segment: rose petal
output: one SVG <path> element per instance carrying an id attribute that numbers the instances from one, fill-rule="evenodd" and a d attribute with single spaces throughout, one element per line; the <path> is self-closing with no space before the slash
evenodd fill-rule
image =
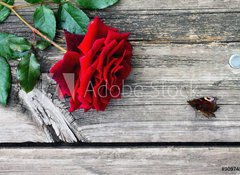
<path id="1" fill-rule="evenodd" d="M 118 79 L 120 81 L 124 80 L 130 74 L 131 70 L 131 65 L 127 62 L 125 61 L 127 54 L 126 56 L 127 51 L 125 51 L 123 55 L 119 58 L 115 58 L 110 61 L 104 68 L 103 75 L 104 80 L 107 82 L 109 87 L 116 85 L 116 79 Z"/>
<path id="2" fill-rule="evenodd" d="M 85 37 L 82 42 L 79 46 L 78 48 L 85 54 L 91 49 L 93 44 L 97 39 L 104 38 L 106 37 L 109 30 L 118 31 L 117 29 L 113 28 L 110 27 L 106 25 L 101 21 L 99 17 L 95 17 L 93 21 L 90 24 L 88 28 L 88 32 L 87 32 Z"/>
<path id="3" fill-rule="evenodd" d="M 124 41 L 128 40 L 128 38 L 130 34 L 131 33 L 121 33 L 109 30 L 105 41 L 105 45 L 106 45 L 112 41 L 115 40 L 118 42 L 122 41 L 120 40 L 126 40 Z"/>
<path id="4" fill-rule="evenodd" d="M 93 104 L 94 108 L 98 111 L 103 111 L 105 110 L 107 106 L 110 101 L 111 97 L 106 86 L 108 85 L 104 84 L 104 81 L 99 82 L 96 86 L 95 86 L 93 90 L 95 95 L 96 94 L 98 95 L 94 96 L 93 97 Z"/>
<path id="5" fill-rule="evenodd" d="M 80 108 L 81 104 L 81 102 L 77 100 L 70 99 L 70 105 L 69 112 L 73 112 L 78 109 Z"/>
<path id="6" fill-rule="evenodd" d="M 70 90 L 69 87 L 66 82 L 64 77 L 64 73 L 73 73 L 73 76 L 75 76 L 75 80 L 78 79 L 78 75 L 80 70 L 80 67 L 79 60 L 81 56 L 79 53 L 67 51 L 62 60 L 58 61 L 50 70 L 51 75 L 52 73 L 52 78 L 58 83 L 62 93 L 65 97 L 65 95 L 71 96 Z"/>
<path id="7" fill-rule="evenodd" d="M 117 46 L 117 43 L 114 39 L 113 41 L 105 46 L 101 52 L 101 53 L 98 58 L 98 65 L 97 69 L 100 74 L 102 74 L 103 69 L 104 65 L 108 64 L 107 61 L 107 57 L 109 53 L 112 50 Z"/>
<path id="8" fill-rule="evenodd" d="M 78 50 L 78 45 L 82 42 L 85 36 L 86 35 L 81 35 L 73 34 L 65 30 L 64 29 L 64 33 L 66 41 L 67 46 L 67 50 L 70 51 L 80 52 L 79 48 Z"/>
<path id="9" fill-rule="evenodd" d="M 100 51 L 100 50 L 104 43 L 104 39 L 99 39 L 95 41 L 92 47 L 86 55 L 80 59 L 81 67 L 81 76 L 85 76 L 84 74 L 90 66 L 93 60 L 96 56 L 97 52 Z"/>
<path id="10" fill-rule="evenodd" d="M 109 58 L 113 56 L 115 57 L 119 57 L 123 55 L 121 54 L 123 54 L 125 50 L 125 46 L 126 42 L 125 40 L 121 40 L 115 48 L 109 53 L 108 57 L 108 61 L 109 63 Z"/>
<path id="11" fill-rule="evenodd" d="M 88 108 L 91 105 L 92 101 L 92 96 L 90 92 L 92 92 L 92 89 L 94 85 L 91 84 L 94 83 L 90 80 L 92 80 L 92 77 L 96 70 L 97 64 L 97 62 L 95 62 L 95 64 L 91 66 L 84 72 L 84 76 L 81 76 L 80 82 L 81 81 L 79 89 L 77 90 L 78 92 L 79 97 L 78 97 L 80 102 L 81 101 L 84 108 Z"/>

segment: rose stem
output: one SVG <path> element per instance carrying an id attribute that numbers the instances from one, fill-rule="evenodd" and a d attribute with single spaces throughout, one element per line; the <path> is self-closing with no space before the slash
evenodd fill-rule
<path id="1" fill-rule="evenodd" d="M 49 39 L 49 38 L 40 32 L 40 31 L 33 27 L 25 20 L 15 11 L 14 6 L 8 4 L 2 1 L 0 1 L 0 4 L 6 7 L 12 11 L 24 24 L 32 30 L 32 32 L 38 35 L 50 43 L 61 51 L 65 53 L 66 53 L 66 50 L 53 41 Z"/>

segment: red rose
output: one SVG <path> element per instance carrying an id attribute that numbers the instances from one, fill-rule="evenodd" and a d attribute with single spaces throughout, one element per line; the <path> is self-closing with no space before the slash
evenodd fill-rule
<path id="1" fill-rule="evenodd" d="M 52 77 L 59 85 L 62 95 L 71 97 L 69 111 L 71 112 L 77 109 L 84 108 L 85 112 L 91 109 L 101 110 L 105 110 L 111 98 L 115 99 L 120 98 L 124 81 L 130 73 L 131 69 L 132 47 L 128 41 L 129 33 L 119 33 L 117 28 L 112 28 L 106 25 L 97 17 L 96 17 L 89 25 L 87 34 L 85 36 L 81 35 L 75 35 L 65 31 L 65 35 L 68 49 L 62 60 L 58 62 L 51 68 L 50 72 L 53 76 Z M 74 87 L 71 87 L 70 83 L 71 79 L 74 80 Z M 70 72 L 75 78 L 67 78 Z"/>

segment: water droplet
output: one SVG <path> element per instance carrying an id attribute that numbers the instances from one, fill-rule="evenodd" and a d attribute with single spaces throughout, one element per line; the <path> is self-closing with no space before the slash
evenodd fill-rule
<path id="1" fill-rule="evenodd" d="M 231 67 L 236 69 L 240 69 L 240 55 L 236 54 L 234 55 L 232 55 L 229 60 L 229 63 Z"/>

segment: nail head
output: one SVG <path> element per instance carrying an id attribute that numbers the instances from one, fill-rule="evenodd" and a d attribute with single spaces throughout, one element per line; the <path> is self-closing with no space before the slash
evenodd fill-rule
<path id="1" fill-rule="evenodd" d="M 240 55 L 236 54 L 234 55 L 232 55 L 229 60 L 229 63 L 231 67 L 236 69 L 240 69 Z"/>

